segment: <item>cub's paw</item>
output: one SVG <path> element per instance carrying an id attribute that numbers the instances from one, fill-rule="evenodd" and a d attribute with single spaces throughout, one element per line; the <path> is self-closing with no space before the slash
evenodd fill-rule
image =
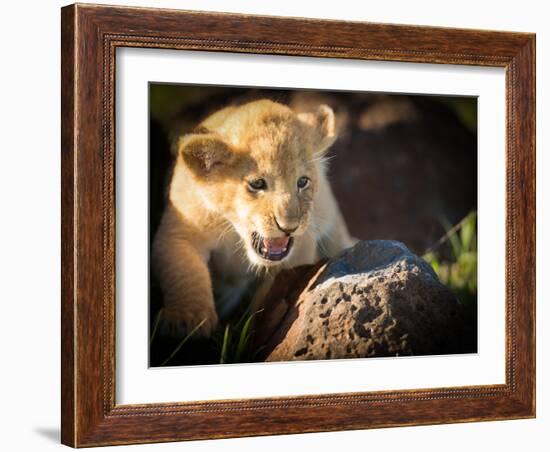
<path id="1" fill-rule="evenodd" d="M 182 338 L 193 332 L 192 337 L 209 337 L 218 324 L 218 317 L 214 306 L 207 305 L 203 306 L 197 306 L 192 308 L 186 307 L 164 307 L 161 313 L 159 327 L 160 334 L 178 338 Z"/>

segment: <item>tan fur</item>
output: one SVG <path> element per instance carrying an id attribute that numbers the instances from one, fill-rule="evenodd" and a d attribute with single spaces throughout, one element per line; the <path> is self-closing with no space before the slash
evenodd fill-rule
<path id="1" fill-rule="evenodd" d="M 296 114 L 286 106 L 267 100 L 260 100 L 237 107 L 228 107 L 212 115 L 200 124 L 195 133 L 184 135 L 179 139 L 175 166 L 168 192 L 168 202 L 153 244 L 153 264 L 164 293 L 163 326 L 169 334 L 180 335 L 204 321 L 199 331 L 207 336 L 218 323 L 213 293 L 215 288 L 241 284 L 260 270 L 266 269 L 270 276 L 280 268 L 315 263 L 324 255 L 331 256 L 353 244 L 325 174 L 323 155 L 336 138 L 333 112 L 328 106 L 320 106 L 314 113 Z M 294 243 L 288 256 L 279 263 L 261 259 L 251 246 L 251 234 L 255 231 L 265 238 L 284 237 L 276 222 L 284 229 L 297 229 L 292 234 Z M 266 180 L 269 188 L 252 194 L 248 181 L 260 177 Z M 299 190 L 296 184 L 301 175 L 311 178 L 309 187 Z"/>

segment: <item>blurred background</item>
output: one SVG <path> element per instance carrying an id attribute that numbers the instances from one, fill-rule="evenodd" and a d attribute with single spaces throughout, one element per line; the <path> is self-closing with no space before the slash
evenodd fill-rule
<path id="1" fill-rule="evenodd" d="M 171 143 L 181 134 L 191 131 L 199 122 L 217 109 L 261 98 L 268 98 L 288 105 L 297 112 L 314 110 L 321 103 L 329 105 L 335 112 L 339 138 L 329 152 L 330 159 L 328 176 L 351 234 L 363 240 L 388 239 L 400 241 L 431 264 L 441 279 L 471 311 L 473 336 L 477 329 L 477 99 L 473 97 L 454 97 L 377 93 L 245 88 L 159 84 L 151 83 L 149 92 L 150 126 L 150 239 L 154 237 L 164 206 L 164 196 L 172 162 Z M 151 365 L 165 361 L 166 349 L 175 346 L 151 337 Z M 155 317 L 161 306 L 161 295 L 153 275 L 151 275 L 151 331 L 155 332 Z M 167 365 L 217 361 L 215 357 L 190 357 L 178 351 Z"/>

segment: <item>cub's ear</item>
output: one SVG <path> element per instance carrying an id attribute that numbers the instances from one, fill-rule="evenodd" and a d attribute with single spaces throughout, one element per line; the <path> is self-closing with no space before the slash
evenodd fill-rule
<path id="1" fill-rule="evenodd" d="M 335 116 L 333 110 L 328 106 L 323 104 L 318 107 L 315 112 L 307 113 L 301 113 L 297 115 L 300 121 L 306 125 L 309 130 L 310 128 L 313 151 L 316 156 L 323 155 L 334 142 L 336 140 L 337 136 L 335 124 Z"/>
<path id="2" fill-rule="evenodd" d="M 214 133 L 195 133 L 182 136 L 179 140 L 177 145 L 178 153 L 183 159 L 186 164 L 196 175 L 205 177 L 214 173 L 219 169 L 227 165 L 231 164 L 235 157 L 229 145 L 218 135 Z"/>

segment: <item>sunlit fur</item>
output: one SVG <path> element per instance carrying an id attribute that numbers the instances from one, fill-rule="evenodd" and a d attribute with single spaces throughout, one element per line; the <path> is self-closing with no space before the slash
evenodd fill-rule
<path id="1" fill-rule="evenodd" d="M 181 137 L 176 147 L 177 158 L 169 189 L 168 204 L 154 242 L 153 260 L 165 298 L 163 322 L 169 334 L 181 334 L 205 319 L 200 331 L 207 335 L 217 324 L 217 316 L 213 301 L 213 290 L 218 282 L 238 284 L 254 273 L 316 262 L 321 256 L 331 256 L 354 243 L 350 237 L 327 180 L 324 154 L 335 139 L 334 114 L 328 106 L 320 106 L 315 112 L 296 114 L 286 106 L 266 100 L 260 100 L 237 107 L 229 107 L 219 111 L 202 122 L 195 132 Z M 261 258 L 250 245 L 253 231 L 265 238 L 284 237 L 277 224 L 284 229 L 297 229 L 292 234 L 294 243 L 287 257 L 276 262 Z M 248 182 L 259 178 L 265 179 L 267 186 L 264 190 L 252 191 Z M 306 188 L 298 189 L 297 182 L 304 175 L 311 180 Z"/>

